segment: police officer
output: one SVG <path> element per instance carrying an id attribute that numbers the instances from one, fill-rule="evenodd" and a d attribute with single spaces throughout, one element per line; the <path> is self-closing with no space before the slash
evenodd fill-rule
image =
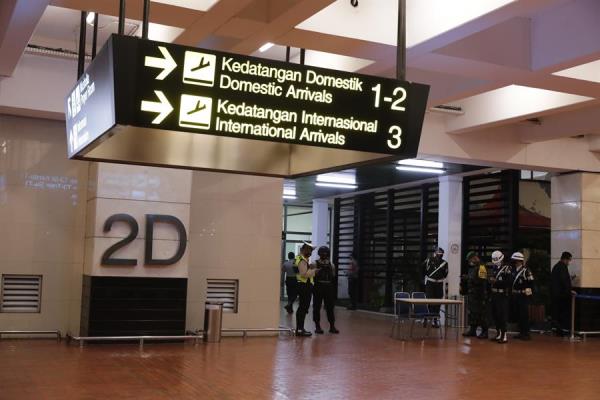
<path id="1" fill-rule="evenodd" d="M 494 251 L 492 254 L 492 264 L 489 277 L 491 289 L 491 301 L 492 315 L 496 326 L 497 334 L 494 340 L 500 343 L 507 343 L 507 325 L 509 305 L 509 294 L 512 281 L 511 266 L 504 262 L 504 254 L 500 251 Z"/>
<path id="2" fill-rule="evenodd" d="M 298 270 L 296 277 L 298 282 L 297 289 L 299 300 L 299 306 L 296 312 L 296 335 L 298 336 L 307 337 L 313 334 L 304 329 L 304 324 L 306 315 L 310 306 L 313 291 L 314 277 L 317 270 L 309 264 L 309 259 L 314 249 L 313 245 L 308 242 L 303 242 L 300 252 L 295 261 L 295 265 Z"/>
<path id="3" fill-rule="evenodd" d="M 316 262 L 316 273 L 314 279 L 315 283 L 314 288 L 313 315 L 313 320 L 316 326 L 315 333 L 320 334 L 324 333 L 320 325 L 320 316 L 321 306 L 324 301 L 325 309 L 330 326 L 329 332 L 335 334 L 339 333 L 335 326 L 334 305 L 335 295 L 336 291 L 334 266 L 330 261 L 330 249 L 326 246 L 321 246 L 318 250 L 318 254 L 319 258 Z"/>
<path id="4" fill-rule="evenodd" d="M 438 248 L 425 262 L 424 281 L 426 294 L 427 298 L 443 298 L 444 294 L 443 285 L 448 273 L 448 263 L 443 259 L 444 251 L 442 248 Z M 439 315 L 440 309 L 440 305 L 431 305 L 430 308 L 431 312 Z M 439 327 L 439 320 L 437 317 L 433 322 L 433 327 Z"/>
<path id="5" fill-rule="evenodd" d="M 482 339 L 488 338 L 487 308 L 488 304 L 488 282 L 487 269 L 485 265 L 481 263 L 479 256 L 473 250 L 467 254 L 466 260 L 468 264 L 468 274 L 461 279 L 461 294 L 467 296 L 468 302 L 468 312 L 470 329 L 462 335 L 468 337 L 476 337 Z M 481 331 L 479 335 L 477 333 L 477 327 L 481 327 Z"/>
<path id="6" fill-rule="evenodd" d="M 531 340 L 529 332 L 530 328 L 529 313 L 529 307 L 533 294 L 533 289 L 534 277 L 531 271 L 526 266 L 524 256 L 521 252 L 515 252 L 511 258 L 513 266 L 512 277 L 512 294 L 520 332 L 515 338 L 523 340 Z"/>

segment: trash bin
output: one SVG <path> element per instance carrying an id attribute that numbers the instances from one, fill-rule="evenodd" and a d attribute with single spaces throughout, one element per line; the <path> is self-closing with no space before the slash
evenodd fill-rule
<path id="1" fill-rule="evenodd" d="M 206 302 L 205 306 L 204 327 L 203 342 L 220 342 L 221 338 L 222 320 L 223 304 L 216 302 Z"/>

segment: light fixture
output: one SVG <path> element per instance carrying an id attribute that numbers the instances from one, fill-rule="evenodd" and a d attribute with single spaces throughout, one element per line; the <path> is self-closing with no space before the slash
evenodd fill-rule
<path id="1" fill-rule="evenodd" d="M 442 174 L 446 172 L 445 170 L 441 169 L 426 168 L 418 167 L 403 166 L 399 166 L 395 168 L 400 171 L 417 172 L 423 173 Z"/>
<path id="2" fill-rule="evenodd" d="M 324 187 L 336 188 L 345 189 L 356 189 L 357 185 L 338 183 L 322 182 L 318 182 L 314 185 Z"/>
<path id="3" fill-rule="evenodd" d="M 259 49 L 260 52 L 264 52 L 268 50 L 272 47 L 274 46 L 274 44 L 270 42 L 266 42 L 268 43 L 263 44 Z"/>
<path id="4" fill-rule="evenodd" d="M 90 25 L 93 25 L 95 17 L 95 12 L 89 12 L 87 15 L 86 19 L 86 23 Z"/>
<path id="5" fill-rule="evenodd" d="M 296 185 L 295 181 L 287 180 L 284 181 L 283 190 L 283 199 L 292 200 L 297 200 Z"/>
<path id="6" fill-rule="evenodd" d="M 444 164 L 440 162 L 431 161 L 427 160 L 413 159 L 406 159 L 398 162 L 399 165 L 427 168 L 439 169 L 443 169 L 444 168 Z"/>
<path id="7" fill-rule="evenodd" d="M 335 172 L 323 174 L 319 174 L 317 177 L 317 182 L 332 183 L 339 183 L 343 184 L 356 185 L 356 178 L 354 169 L 346 172 Z"/>

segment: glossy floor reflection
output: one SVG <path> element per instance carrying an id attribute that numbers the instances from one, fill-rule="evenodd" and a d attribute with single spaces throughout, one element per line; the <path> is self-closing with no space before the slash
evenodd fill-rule
<path id="1" fill-rule="evenodd" d="M 402 342 L 389 338 L 389 321 L 357 312 L 337 311 L 341 335 L 325 335 L 306 339 L 282 337 L 272 338 L 225 339 L 219 344 L 193 346 L 189 344 L 148 344 L 141 353 L 136 345 L 90 345 L 82 349 L 48 340 L 0 340 L 0 399 L 319 399 L 562 399 L 566 397 L 579 400 L 599 398 L 600 339 L 589 339 L 584 343 L 569 343 L 556 338 L 535 336 L 533 341 L 528 343 L 512 341 L 507 345 L 499 345 L 488 341 L 462 340 Z M 291 318 L 283 316 L 283 323 L 291 325 Z"/>

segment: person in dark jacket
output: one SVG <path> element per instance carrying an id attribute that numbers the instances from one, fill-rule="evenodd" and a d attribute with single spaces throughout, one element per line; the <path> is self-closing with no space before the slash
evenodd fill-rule
<path id="1" fill-rule="evenodd" d="M 320 324 L 320 318 L 321 306 L 324 303 L 328 321 L 330 325 L 329 332 L 335 334 L 339 333 L 335 326 L 335 317 L 334 313 L 336 290 L 337 288 L 335 274 L 335 267 L 330 260 L 330 249 L 326 246 L 321 246 L 318 250 L 319 259 L 315 260 L 316 268 L 313 303 L 313 320 L 315 323 L 315 333 L 320 334 L 324 333 Z"/>
<path id="2" fill-rule="evenodd" d="M 568 267 L 572 260 L 572 254 L 568 252 L 563 252 L 560 261 L 553 267 L 551 275 L 551 287 L 553 322 L 558 336 L 564 336 L 566 331 L 570 329 L 571 296 L 577 293 L 572 290 L 571 279 L 568 269 Z"/>
<path id="3" fill-rule="evenodd" d="M 512 271 L 513 276 L 511 293 L 519 327 L 519 333 L 514 339 L 531 340 L 530 331 L 529 306 L 533 297 L 533 291 L 534 277 L 531 271 L 525 264 L 525 259 L 523 254 L 519 252 L 515 252 L 511 258 L 513 270 Z"/>
<path id="4" fill-rule="evenodd" d="M 444 298 L 444 282 L 448 275 L 448 263 L 443 259 L 444 251 L 442 248 L 438 248 L 431 257 L 427 258 L 424 264 L 424 277 L 425 291 L 427 298 Z M 440 311 L 440 305 L 431 305 L 429 308 L 432 313 L 439 315 Z M 439 317 L 437 318 L 433 319 L 433 327 L 439 328 Z"/>
<path id="5" fill-rule="evenodd" d="M 488 323 L 487 319 L 488 301 L 488 272 L 486 267 L 475 252 L 472 251 L 467 254 L 466 259 L 468 266 L 468 274 L 461 279 L 460 293 L 467 297 L 467 303 L 469 326 L 469 330 L 462 335 L 466 337 L 476 337 L 480 339 L 488 339 Z M 477 334 L 477 327 L 481 327 L 481 332 Z"/>
<path id="6" fill-rule="evenodd" d="M 508 343 L 507 330 L 507 326 L 509 306 L 509 297 L 510 287 L 512 283 L 512 273 L 511 266 L 504 262 L 504 256 L 502 252 L 497 250 L 492 253 L 492 264 L 489 278 L 491 289 L 491 305 L 493 318 L 496 326 L 497 336 L 492 339 L 499 343 Z"/>

